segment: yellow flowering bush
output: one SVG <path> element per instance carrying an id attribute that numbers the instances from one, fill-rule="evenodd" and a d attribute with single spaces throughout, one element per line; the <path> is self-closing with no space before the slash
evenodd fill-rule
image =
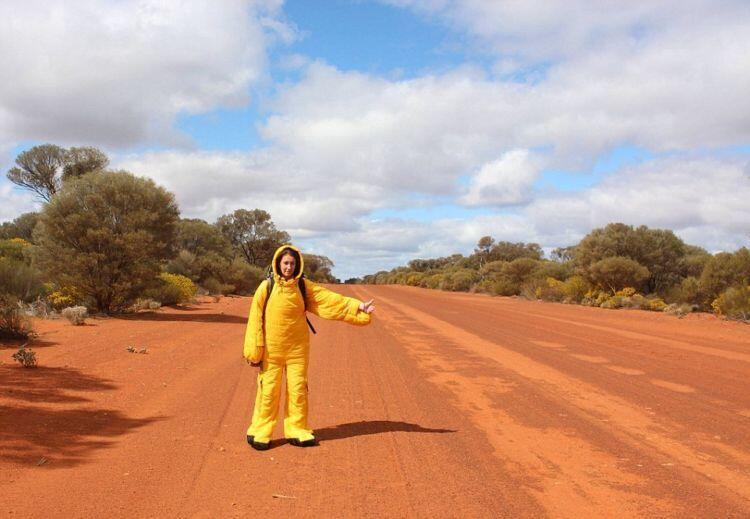
<path id="1" fill-rule="evenodd" d="M 197 287 L 190 278 L 179 274 L 172 274 L 163 272 L 159 276 L 166 290 L 164 295 L 169 295 L 172 297 L 167 297 L 160 301 L 164 304 L 177 304 L 189 301 L 194 297 L 197 291 Z"/>
<path id="2" fill-rule="evenodd" d="M 657 297 L 658 298 L 648 299 L 648 306 L 645 308 L 652 311 L 663 311 L 668 306 L 662 299 Z"/>
<path id="3" fill-rule="evenodd" d="M 79 290 L 73 287 L 64 286 L 59 289 L 51 292 L 47 297 L 47 301 L 55 310 L 60 311 L 65 308 L 74 306 L 82 301 L 83 296 Z"/>

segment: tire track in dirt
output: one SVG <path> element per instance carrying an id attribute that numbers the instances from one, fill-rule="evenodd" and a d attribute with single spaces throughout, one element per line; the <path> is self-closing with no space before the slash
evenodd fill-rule
<path id="1" fill-rule="evenodd" d="M 556 414 L 555 419 L 545 419 L 543 410 L 536 409 L 537 402 L 526 400 L 525 420 L 518 420 L 518 408 L 510 415 L 497 405 L 498 396 L 522 392 L 526 395 L 536 393 L 536 398 L 541 398 L 539 392 L 509 371 L 488 367 L 486 359 L 462 351 L 453 334 L 437 336 L 431 330 L 419 334 L 408 330 L 425 329 L 423 322 L 411 320 L 412 310 L 400 311 L 397 319 L 388 314 L 389 322 L 394 322 L 403 345 L 411 348 L 433 374 L 430 378 L 436 384 L 452 386 L 459 409 L 486 432 L 495 450 L 495 454 L 504 465 L 506 474 L 513 474 L 527 479 L 526 483 L 551 516 L 562 517 L 573 516 L 583 511 L 590 514 L 639 516 L 649 511 L 668 510 L 655 499 L 648 502 L 638 494 L 629 496 L 627 492 L 615 493 L 611 489 L 591 487 L 584 484 L 607 467 L 617 465 L 617 459 L 604 457 L 591 445 L 570 436 L 572 429 L 569 416 L 573 416 L 574 410 Z M 634 475 L 617 479 L 635 489 L 641 481 Z M 447 362 L 442 359 L 440 352 L 449 354 L 452 361 Z M 473 372 L 485 372 L 484 376 L 468 376 Z M 565 422 L 563 428 L 551 427 L 555 423 Z M 447 351 L 447 344 L 453 344 L 453 351 Z M 381 295 L 378 300 L 381 305 L 386 301 Z M 583 464 L 576 460 L 578 456 L 586 460 Z M 533 437 L 532 446 L 524 445 Z M 432 348 L 440 344 L 439 350 Z M 455 369 L 458 363 L 462 369 Z"/>
<path id="2" fill-rule="evenodd" d="M 630 450 L 641 456 L 659 461 L 659 465 L 669 467 L 688 467 L 678 476 L 692 488 L 693 496 L 710 489 L 714 496 L 713 500 L 700 497 L 693 505 L 705 511 L 716 511 L 715 505 L 724 506 L 727 500 L 739 507 L 747 507 L 748 481 L 746 474 L 747 465 L 745 453 L 729 448 L 732 456 L 741 460 L 740 470 L 729 469 L 703 452 L 697 451 L 676 439 L 675 431 L 654 422 L 649 416 L 625 402 L 579 380 L 481 338 L 414 308 L 384 297 L 382 291 L 368 290 L 368 295 L 408 316 L 423 327 L 433 330 L 445 338 L 452 339 L 475 354 L 479 354 L 532 381 L 540 387 L 552 386 L 548 392 L 564 396 L 569 406 L 588 415 L 587 423 L 598 419 L 617 427 L 610 435 L 629 446 Z M 605 475 L 618 485 L 627 482 L 622 473 Z M 534 437 L 533 431 L 518 429 L 514 435 Z M 708 476 L 719 480 L 719 485 L 703 484 L 703 479 Z M 587 452 L 585 445 L 577 445 L 574 450 L 580 454 Z M 584 430 L 591 425 L 585 425 L 577 432 L 584 438 L 588 437 Z M 652 474 L 671 480 L 675 479 L 672 474 Z M 569 438 L 559 440 L 560 446 L 570 442 Z M 602 502 L 607 501 L 607 491 L 601 495 Z M 479 416 L 478 421 L 486 422 L 488 416 Z M 554 507 L 555 498 L 547 502 L 549 507 Z M 566 493 L 560 495 L 560 503 L 564 502 Z M 588 493 L 597 491 L 588 484 Z M 508 423 L 516 425 L 509 417 L 504 417 Z M 550 451 L 544 455 L 556 457 Z M 624 507 L 628 499 L 619 504 Z M 598 465 L 606 462 L 600 458 Z M 653 485 L 653 476 L 648 484 Z M 499 437 L 496 443 L 502 444 Z"/>
<path id="3" fill-rule="evenodd" d="M 436 316 L 460 326 L 470 326 L 473 332 L 492 342 L 497 342 L 543 363 L 552 364 L 567 373 L 575 373 L 646 410 L 657 420 L 664 420 L 669 424 L 676 422 L 698 440 L 720 438 L 736 445 L 750 445 L 750 427 L 743 414 L 750 406 L 750 393 L 747 389 L 749 369 L 746 364 L 694 353 L 682 353 L 643 341 L 634 341 L 572 326 L 550 325 L 547 321 L 528 316 L 541 310 L 556 314 L 563 312 L 574 315 L 579 309 L 587 317 L 596 312 L 601 321 L 623 323 L 620 312 L 509 299 L 476 296 L 471 304 L 465 302 L 466 295 L 439 293 L 440 304 L 435 304 L 434 295 L 428 291 L 403 290 L 407 287 L 390 287 L 419 309 L 432 311 Z M 634 328 L 644 320 L 648 331 L 660 334 L 677 329 L 685 336 L 706 334 L 706 329 L 718 336 L 730 336 L 733 347 L 750 351 L 750 336 L 740 324 L 715 320 L 687 321 L 648 312 L 628 312 L 629 328 Z M 606 358 L 611 362 L 598 366 L 572 355 Z M 447 311 L 456 300 L 461 301 L 462 315 Z M 689 398 L 682 397 L 675 388 L 695 389 L 695 393 Z M 528 307 L 528 314 L 518 311 Z"/>

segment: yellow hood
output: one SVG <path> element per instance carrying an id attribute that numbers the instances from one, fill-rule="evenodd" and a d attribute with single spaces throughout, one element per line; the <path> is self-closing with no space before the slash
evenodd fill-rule
<path id="1" fill-rule="evenodd" d="M 290 249 L 296 254 L 297 258 L 293 279 L 298 280 L 301 276 L 304 270 L 304 259 L 300 249 L 290 244 L 280 246 L 275 252 L 272 261 L 272 268 L 275 279 L 284 279 L 280 272 L 279 267 L 282 252 L 285 250 Z"/>

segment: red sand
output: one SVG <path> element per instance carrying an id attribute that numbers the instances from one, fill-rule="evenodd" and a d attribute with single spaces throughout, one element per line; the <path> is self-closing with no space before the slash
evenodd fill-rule
<path id="1" fill-rule="evenodd" d="M 249 298 L 231 298 L 124 318 L 91 319 L 86 327 L 75 327 L 64 321 L 36 321 L 39 338 L 32 342 L 41 367 L 26 371 L 10 359 L 18 344 L 0 344 L 0 514 L 9 517 L 242 517 L 265 512 L 295 516 L 536 517 L 750 517 L 750 326 L 700 315 L 680 319 L 658 313 L 607 310 L 387 286 L 336 287 L 339 291 L 377 300 L 376 322 L 364 329 L 312 319 L 319 332 L 313 339 L 310 375 L 311 422 L 322 444 L 305 450 L 277 441 L 267 452 L 252 451 L 244 440 L 255 389 L 255 370 L 241 360 L 241 346 Z M 148 354 L 129 353 L 127 347 L 148 348 Z"/>

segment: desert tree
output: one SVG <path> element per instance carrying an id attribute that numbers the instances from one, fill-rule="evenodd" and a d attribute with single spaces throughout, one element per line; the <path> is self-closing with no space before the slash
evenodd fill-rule
<path id="1" fill-rule="evenodd" d="M 699 278 L 699 288 L 704 304 L 708 304 L 723 291 L 733 286 L 747 286 L 750 282 L 750 249 L 743 247 L 732 253 L 728 252 L 717 253 L 707 262 Z"/>
<path id="2" fill-rule="evenodd" d="M 261 209 L 248 210 L 239 209 L 230 214 L 224 215 L 217 220 L 216 225 L 232 244 L 244 257 L 248 263 L 261 267 L 270 265 L 275 251 L 279 246 L 290 241 L 290 235 L 284 231 L 278 230 L 273 222 L 269 213 Z"/>
<path id="3" fill-rule="evenodd" d="M 337 280 L 331 271 L 334 266 L 334 262 L 325 256 L 305 253 L 304 256 L 304 264 L 305 268 L 304 272 L 306 277 L 314 281 L 328 283 L 335 283 Z"/>
<path id="4" fill-rule="evenodd" d="M 65 151 L 64 160 L 64 164 L 62 174 L 62 181 L 66 181 L 73 178 L 78 178 L 94 171 L 100 171 L 106 169 L 109 164 L 109 159 L 103 152 L 93 147 L 73 147 Z"/>
<path id="5" fill-rule="evenodd" d="M 647 268 L 649 274 L 645 288 L 650 292 L 659 292 L 680 282 L 682 266 L 681 261 L 687 251 L 684 242 L 670 230 L 650 229 L 645 226 L 635 227 L 620 223 L 614 223 L 594 230 L 584 237 L 574 250 L 574 262 L 584 273 L 590 270 L 592 265 L 606 258 L 613 257 L 621 257 L 628 258 Z"/>
<path id="6" fill-rule="evenodd" d="M 587 279 L 595 286 L 601 289 L 608 290 L 614 294 L 617 291 L 627 287 L 631 287 L 640 290 L 649 279 L 650 273 L 648 269 L 631 258 L 619 256 L 611 256 L 600 260 L 590 265 L 586 272 Z"/>
<path id="7" fill-rule="evenodd" d="M 73 288 L 85 296 L 94 309 L 105 312 L 119 311 L 128 305 L 159 274 L 161 262 L 172 256 L 179 211 L 173 195 L 149 179 L 140 178 L 126 172 L 103 172 L 95 175 L 89 175 L 67 182 L 43 209 L 35 233 L 40 265 L 58 285 Z"/>
<path id="8" fill-rule="evenodd" d="M 234 251 L 230 242 L 217 227 L 199 219 L 182 219 L 178 222 L 176 236 L 176 249 L 180 252 L 164 267 L 167 272 L 184 275 L 202 286 L 210 285 L 214 287 L 221 285 L 224 291 L 232 289 L 228 285 L 227 279 L 233 271 L 232 264 L 234 257 Z"/>
<path id="9" fill-rule="evenodd" d="M 478 240 L 477 244 L 474 250 L 474 256 L 478 258 L 477 264 L 477 268 L 481 268 L 487 260 L 489 253 L 491 249 L 495 243 L 495 239 L 488 235 L 482 237 Z"/>
<path id="10" fill-rule="evenodd" d="M 53 144 L 42 144 L 21 152 L 15 159 L 16 166 L 7 171 L 7 178 L 13 183 L 36 194 L 42 201 L 49 202 L 54 195 L 59 191 L 64 181 L 84 175 L 89 172 L 105 168 L 110 163 L 105 154 L 95 148 L 87 147 L 65 149 Z"/>
<path id="11" fill-rule="evenodd" d="M 33 230 L 38 220 L 38 213 L 34 212 L 29 212 L 20 215 L 10 222 L 3 222 L 0 226 L 0 239 L 20 238 L 28 242 L 33 242 Z"/>
<path id="12" fill-rule="evenodd" d="M 543 256 L 543 252 L 539 244 L 533 243 L 525 243 L 521 242 L 515 243 L 505 241 L 501 241 L 491 246 L 488 252 L 488 261 L 496 261 L 498 260 L 510 262 L 520 258 L 529 258 L 535 260 L 540 260 Z"/>

